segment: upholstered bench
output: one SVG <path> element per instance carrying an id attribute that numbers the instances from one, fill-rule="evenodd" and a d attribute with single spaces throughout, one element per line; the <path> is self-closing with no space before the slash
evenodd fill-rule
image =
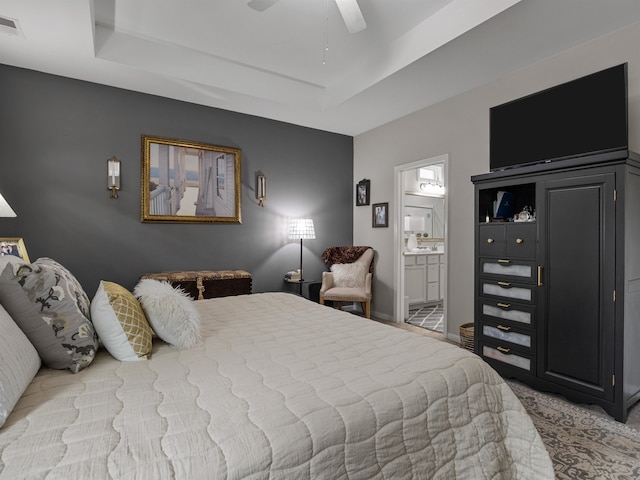
<path id="1" fill-rule="evenodd" d="M 251 274 L 243 270 L 230 270 L 208 271 L 205 270 L 201 271 L 190 271 L 170 272 L 148 273 L 142 275 L 139 279 L 152 279 L 169 282 L 175 287 L 180 287 L 193 298 L 199 300 L 211 298 L 248 294 L 252 293 L 252 279 Z"/>

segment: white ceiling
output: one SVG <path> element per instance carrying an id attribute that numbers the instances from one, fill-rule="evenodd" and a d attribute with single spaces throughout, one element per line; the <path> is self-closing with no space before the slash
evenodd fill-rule
<path id="1" fill-rule="evenodd" d="M 345 134 L 356 135 L 490 81 L 512 71 L 609 32 L 640 21 L 640 0 L 358 0 L 368 28 L 357 34 L 348 34 L 334 0 L 281 0 L 262 13 L 250 8 L 245 0 L 0 0 L 0 16 L 18 21 L 18 34 L 0 27 L 0 63 L 22 67 Z"/>

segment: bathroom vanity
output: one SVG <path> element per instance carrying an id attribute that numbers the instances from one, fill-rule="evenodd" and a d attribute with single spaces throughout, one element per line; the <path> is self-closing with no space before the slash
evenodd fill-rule
<path id="1" fill-rule="evenodd" d="M 443 282 L 440 280 L 444 278 L 444 256 L 443 252 L 434 252 L 425 249 L 417 252 L 405 252 L 405 294 L 408 298 L 408 305 L 436 303 L 442 301 L 444 290 Z"/>

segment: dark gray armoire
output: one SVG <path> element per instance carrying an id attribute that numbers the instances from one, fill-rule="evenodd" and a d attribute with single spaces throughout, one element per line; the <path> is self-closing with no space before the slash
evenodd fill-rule
<path id="1" fill-rule="evenodd" d="M 516 168 L 474 176 L 476 225 L 475 232 L 475 351 L 504 377 L 515 378 L 539 390 L 559 393 L 576 402 L 600 405 L 618 421 L 626 421 L 628 408 L 640 399 L 640 155 L 625 150 L 616 152 Z M 499 205 L 513 221 L 494 216 Z"/>

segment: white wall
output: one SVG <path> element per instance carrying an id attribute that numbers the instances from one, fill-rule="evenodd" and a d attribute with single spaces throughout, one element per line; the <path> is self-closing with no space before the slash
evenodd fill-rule
<path id="1" fill-rule="evenodd" d="M 536 63 L 484 86 L 355 137 L 354 142 L 354 178 L 371 178 L 371 203 L 390 202 L 389 228 L 371 228 L 371 207 L 354 207 L 354 245 L 371 245 L 377 251 L 372 310 L 373 315 L 385 319 L 393 319 L 394 287 L 393 283 L 394 201 L 394 166 L 448 153 L 450 160 L 448 199 L 449 228 L 448 233 L 448 333 L 455 336 L 461 324 L 473 320 L 474 228 L 474 189 L 469 177 L 489 171 L 489 107 L 628 61 L 630 149 L 640 150 L 640 48 L 640 22 L 631 26 Z"/>

